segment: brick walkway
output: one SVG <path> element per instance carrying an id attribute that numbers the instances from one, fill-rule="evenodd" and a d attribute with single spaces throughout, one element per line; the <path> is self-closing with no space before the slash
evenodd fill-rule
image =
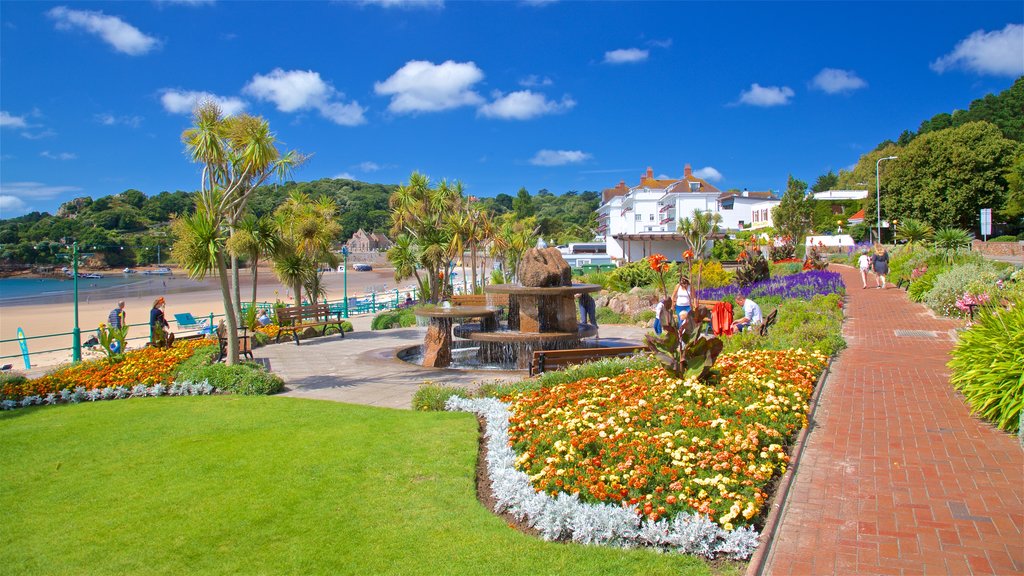
<path id="1" fill-rule="evenodd" d="M 923 305 L 911 303 L 901 289 L 862 289 L 857 271 L 840 266 L 849 294 L 844 332 L 849 346 L 833 365 L 764 572 L 771 575 L 864 574 L 1024 574 L 1024 451 L 1016 439 L 971 416 L 962 398 L 950 388 L 946 364 L 953 342 L 949 333 L 958 323 L 933 317 Z"/>

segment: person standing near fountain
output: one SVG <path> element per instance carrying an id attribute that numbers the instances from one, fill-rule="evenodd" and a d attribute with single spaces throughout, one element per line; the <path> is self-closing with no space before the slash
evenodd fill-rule
<path id="1" fill-rule="evenodd" d="M 675 302 L 675 310 L 681 325 L 685 322 L 692 308 L 691 302 L 692 298 L 690 287 L 690 282 L 688 278 L 682 277 L 674 290 L 672 298 Z"/>
<path id="2" fill-rule="evenodd" d="M 596 327 L 598 326 L 596 315 L 596 302 L 589 293 L 581 293 L 579 296 L 579 300 L 580 322 L 584 324 L 590 324 Z"/>

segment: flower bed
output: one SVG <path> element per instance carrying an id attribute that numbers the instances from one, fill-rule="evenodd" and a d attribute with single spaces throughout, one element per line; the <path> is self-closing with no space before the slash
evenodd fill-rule
<path id="1" fill-rule="evenodd" d="M 126 353 L 123 360 L 115 363 L 102 359 L 66 366 L 42 377 L 22 382 L 6 383 L 0 387 L 0 400 L 18 400 L 31 396 L 43 397 L 49 394 L 57 394 L 64 390 L 79 390 L 83 391 L 139 385 L 146 386 L 171 383 L 176 369 L 184 361 L 191 358 L 199 349 L 217 344 L 207 339 L 177 341 L 171 348 L 148 347 Z"/>
<path id="2" fill-rule="evenodd" d="M 817 295 L 841 294 L 845 293 L 845 286 L 839 273 L 820 270 L 811 270 L 795 274 L 773 277 L 769 279 L 756 282 L 745 288 L 734 285 L 719 288 L 705 289 L 700 290 L 700 298 L 704 300 L 721 300 L 726 297 L 742 293 L 755 300 L 761 297 L 775 297 L 783 299 L 799 299 L 808 300 Z"/>
<path id="3" fill-rule="evenodd" d="M 535 489 L 553 495 L 564 492 L 578 496 L 581 501 L 631 507 L 652 522 L 686 513 L 707 515 L 727 531 L 754 524 L 767 500 L 770 481 L 785 471 L 789 459 L 785 449 L 794 433 L 806 425 L 807 402 L 827 359 L 822 354 L 790 350 L 743 352 L 721 356 L 716 365 L 722 372 L 717 386 L 703 386 L 694 379 L 681 380 L 669 377 L 663 370 L 631 371 L 613 378 L 586 379 L 510 397 L 509 439 L 516 454 L 515 467 L 528 475 Z"/>

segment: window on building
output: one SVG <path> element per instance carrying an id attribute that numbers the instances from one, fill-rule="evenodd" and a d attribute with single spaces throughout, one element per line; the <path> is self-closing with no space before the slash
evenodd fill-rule
<path id="1" fill-rule="evenodd" d="M 642 220 L 642 215 L 638 213 L 639 214 L 635 214 L 635 221 L 639 221 L 638 222 Z"/>
<path id="2" fill-rule="evenodd" d="M 654 214 L 650 214 L 649 216 L 649 220 L 652 221 L 654 221 L 655 217 Z"/>
<path id="3" fill-rule="evenodd" d="M 700 182 L 689 182 L 689 187 L 691 192 L 696 192 L 700 190 Z"/>

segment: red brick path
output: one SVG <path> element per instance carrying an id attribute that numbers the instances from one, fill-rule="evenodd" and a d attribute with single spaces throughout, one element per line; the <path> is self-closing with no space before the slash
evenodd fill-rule
<path id="1" fill-rule="evenodd" d="M 851 268 L 840 267 L 849 293 L 844 331 L 848 347 L 833 364 L 764 572 L 771 575 L 864 574 L 1024 574 L 1024 451 L 1017 439 L 971 416 L 964 400 L 951 389 L 945 364 L 953 344 L 949 334 L 957 322 L 932 317 L 925 306 L 910 302 L 902 289 L 862 289 L 858 273 Z M 939 337 L 895 336 L 896 329 L 932 331 Z"/>

